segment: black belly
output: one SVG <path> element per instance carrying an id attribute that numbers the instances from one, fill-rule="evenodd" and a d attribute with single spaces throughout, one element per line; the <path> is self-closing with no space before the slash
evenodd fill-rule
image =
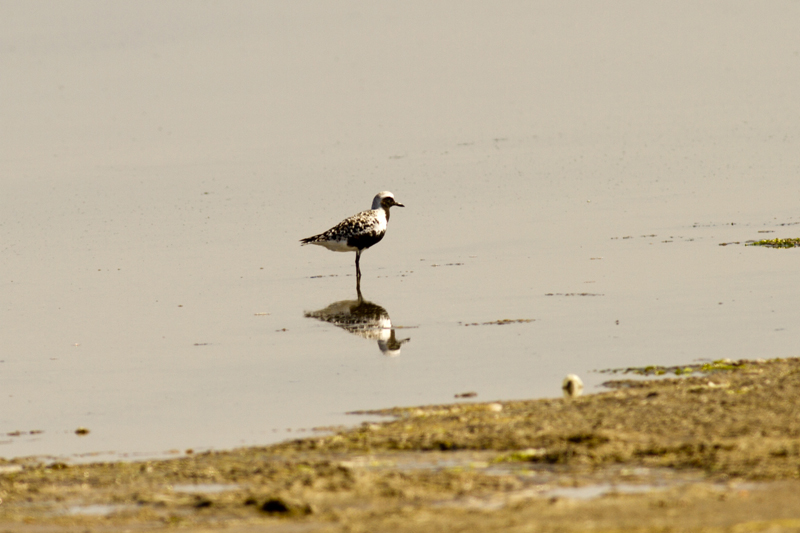
<path id="1" fill-rule="evenodd" d="M 385 231 L 380 233 L 368 234 L 364 234 L 348 238 L 347 244 L 349 246 L 357 248 L 361 250 L 371 247 L 381 241 L 385 234 Z"/>

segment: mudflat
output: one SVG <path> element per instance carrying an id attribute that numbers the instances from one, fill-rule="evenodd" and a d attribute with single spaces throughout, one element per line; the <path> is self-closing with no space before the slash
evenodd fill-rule
<path id="1" fill-rule="evenodd" d="M 170 460 L 85 464 L 43 463 L 31 458 L 0 462 L 0 531 L 145 531 L 179 527 L 184 530 L 271 531 L 571 531 L 606 530 L 779 531 L 800 529 L 800 409 L 796 400 L 800 384 L 800 359 L 720 362 L 667 369 L 639 369 L 637 373 L 662 374 L 659 379 L 614 379 L 611 391 L 572 398 L 399 408 L 377 412 L 393 418 L 320 437 L 301 439 L 270 446 L 188 455 Z"/>

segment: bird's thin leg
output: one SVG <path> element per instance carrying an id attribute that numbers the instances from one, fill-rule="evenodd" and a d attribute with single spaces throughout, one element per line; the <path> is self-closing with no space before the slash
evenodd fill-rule
<path id="1" fill-rule="evenodd" d="M 360 284 L 361 273 L 360 268 L 360 258 L 361 250 L 357 250 L 356 253 L 356 257 L 355 261 L 357 273 L 357 281 Z"/>

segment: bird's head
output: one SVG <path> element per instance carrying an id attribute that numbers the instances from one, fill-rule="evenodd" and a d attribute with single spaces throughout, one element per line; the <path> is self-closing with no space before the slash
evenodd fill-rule
<path id="1" fill-rule="evenodd" d="M 395 200 L 394 196 L 391 192 L 387 191 L 383 191 L 376 195 L 373 201 L 372 209 L 377 209 L 382 208 L 387 210 L 393 206 L 404 207 L 404 204 L 400 203 Z"/>

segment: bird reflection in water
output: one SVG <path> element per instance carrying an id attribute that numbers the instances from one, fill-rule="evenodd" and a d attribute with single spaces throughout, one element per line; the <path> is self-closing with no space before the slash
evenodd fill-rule
<path id="1" fill-rule="evenodd" d="M 357 285 L 358 300 L 344 300 L 333 303 L 323 309 L 317 311 L 305 312 L 305 317 L 318 319 L 335 325 L 342 328 L 350 333 L 369 339 L 376 340 L 381 351 L 385 356 L 394 357 L 400 355 L 401 346 L 411 338 L 397 339 L 388 313 L 385 308 L 379 305 L 365 300 L 362 295 L 359 287 Z"/>

